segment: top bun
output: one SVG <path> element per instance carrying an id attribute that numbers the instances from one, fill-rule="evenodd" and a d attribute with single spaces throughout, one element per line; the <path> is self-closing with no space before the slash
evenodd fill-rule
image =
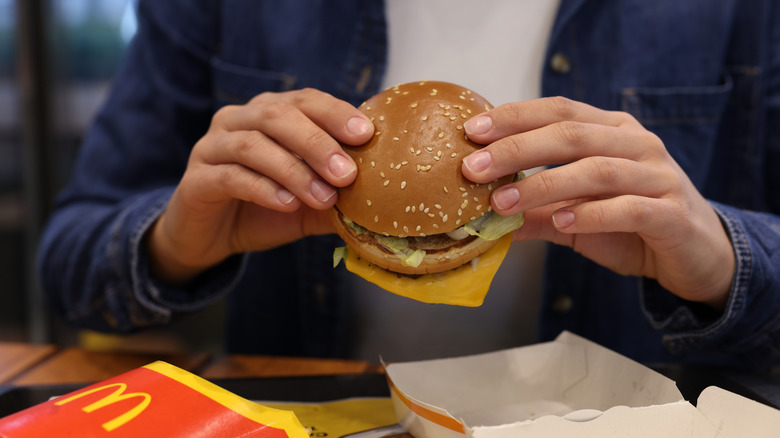
<path id="1" fill-rule="evenodd" d="M 376 233 L 401 237 L 424 236 L 449 232 L 481 216 L 490 211 L 490 192 L 496 188 L 513 180 L 512 174 L 488 184 L 479 184 L 469 181 L 461 174 L 462 159 L 483 146 L 469 141 L 462 125 L 470 118 L 493 107 L 487 100 L 468 89 L 447 82 L 423 81 L 398 85 L 373 96 L 358 108 L 371 119 L 375 127 L 375 135 L 366 145 L 354 147 L 344 146 L 344 150 L 355 160 L 358 170 L 356 180 L 349 186 L 340 189 L 336 206 L 346 218 Z"/>

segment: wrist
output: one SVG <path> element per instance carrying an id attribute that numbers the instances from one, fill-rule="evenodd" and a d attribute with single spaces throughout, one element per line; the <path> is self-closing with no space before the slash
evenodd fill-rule
<path id="1" fill-rule="evenodd" d="M 163 213 L 150 228 L 144 237 L 144 242 L 149 258 L 149 270 L 152 276 L 166 284 L 173 285 L 182 285 L 187 284 L 210 267 L 201 265 L 183 259 L 179 256 L 184 253 L 173 241 L 165 230 L 165 213 Z"/>

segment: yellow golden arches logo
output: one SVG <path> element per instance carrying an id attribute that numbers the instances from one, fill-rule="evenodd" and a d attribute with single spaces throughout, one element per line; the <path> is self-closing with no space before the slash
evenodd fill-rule
<path id="1" fill-rule="evenodd" d="M 151 394 L 139 392 L 124 394 L 128 386 L 124 383 L 115 383 L 102 386 L 76 394 L 65 399 L 55 402 L 55 405 L 60 406 L 90 394 L 112 388 L 116 388 L 114 392 L 82 408 L 84 412 L 89 413 L 117 402 L 128 399 L 140 397 L 141 401 L 133 408 L 119 416 L 103 424 L 102 427 L 109 432 L 123 425 L 140 414 L 151 402 Z"/>

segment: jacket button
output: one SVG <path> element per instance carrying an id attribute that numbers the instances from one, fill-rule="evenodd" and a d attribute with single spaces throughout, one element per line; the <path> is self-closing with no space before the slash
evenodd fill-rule
<path id="1" fill-rule="evenodd" d="M 561 295 L 554 300 L 552 304 L 552 308 L 556 313 L 563 314 L 567 314 L 572 310 L 573 306 L 573 300 L 570 296 L 566 295 Z"/>
<path id="2" fill-rule="evenodd" d="M 559 52 L 551 56 L 549 63 L 551 68 L 553 72 L 560 74 L 565 74 L 570 72 L 571 68 L 570 60 L 567 56 Z"/>

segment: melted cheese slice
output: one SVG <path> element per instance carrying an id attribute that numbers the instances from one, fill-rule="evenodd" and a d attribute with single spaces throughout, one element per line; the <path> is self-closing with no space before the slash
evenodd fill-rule
<path id="1" fill-rule="evenodd" d="M 345 263 L 348 270 L 390 292 L 422 302 L 436 304 L 438 303 L 471 307 L 477 307 L 482 304 L 494 277 L 507 254 L 512 240 L 512 232 L 499 239 L 496 244 L 480 256 L 475 268 L 471 262 L 444 273 L 428 274 L 415 278 L 395 274 L 380 268 L 358 257 L 354 251 L 347 251 Z"/>

